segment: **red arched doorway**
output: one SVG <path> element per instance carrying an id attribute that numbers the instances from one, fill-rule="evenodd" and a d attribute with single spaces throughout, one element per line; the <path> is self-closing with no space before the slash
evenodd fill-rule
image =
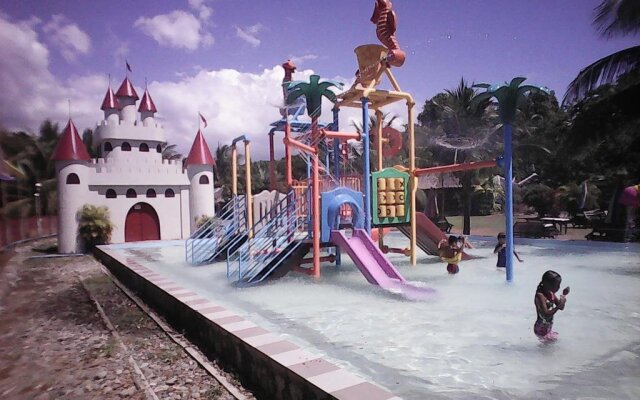
<path id="1" fill-rule="evenodd" d="M 160 240 L 160 227 L 158 215 L 152 206 L 146 203 L 141 202 L 134 205 L 128 212 L 125 223 L 125 242 L 152 240 Z"/>

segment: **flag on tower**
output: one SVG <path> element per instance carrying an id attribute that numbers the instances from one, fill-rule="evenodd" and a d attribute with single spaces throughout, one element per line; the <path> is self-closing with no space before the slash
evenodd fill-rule
<path id="1" fill-rule="evenodd" d="M 207 121 L 204 116 L 200 113 L 199 114 L 199 115 L 204 125 L 204 128 L 206 128 L 208 124 Z"/>
<path id="2" fill-rule="evenodd" d="M 126 69 L 130 72 L 132 72 L 132 70 L 130 65 L 126 59 L 125 58 Z"/>

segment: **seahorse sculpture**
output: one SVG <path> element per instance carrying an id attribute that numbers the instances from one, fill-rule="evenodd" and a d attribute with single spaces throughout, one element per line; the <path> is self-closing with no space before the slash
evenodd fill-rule
<path id="1" fill-rule="evenodd" d="M 395 35 L 396 29 L 396 15 L 392 8 L 392 2 L 389 0 L 376 0 L 373 14 L 371 20 L 376 26 L 376 34 L 381 43 L 386 46 L 389 50 L 387 57 L 387 63 L 392 66 L 399 67 L 403 65 L 406 57 L 406 53 L 400 49 L 399 44 Z"/>
<path id="2" fill-rule="evenodd" d="M 281 65 L 285 72 L 285 74 L 282 82 L 283 86 L 283 94 L 285 105 L 288 94 L 288 91 L 285 84 L 287 84 L 293 80 L 293 74 L 297 68 L 295 64 L 291 60 L 287 60 L 286 62 Z M 287 115 L 287 107 L 280 108 L 280 112 L 283 117 Z"/>

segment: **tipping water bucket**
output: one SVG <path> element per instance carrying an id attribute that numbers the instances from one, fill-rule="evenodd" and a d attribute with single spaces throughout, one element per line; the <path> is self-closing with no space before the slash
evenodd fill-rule
<path id="1" fill-rule="evenodd" d="M 354 49 L 357 58 L 360 77 L 360 83 L 364 86 L 368 86 L 376 75 L 382 68 L 381 60 L 385 59 L 388 52 L 388 49 L 384 46 L 376 44 L 371 44 L 367 45 L 362 45 Z M 378 84 L 379 80 L 375 83 Z"/>

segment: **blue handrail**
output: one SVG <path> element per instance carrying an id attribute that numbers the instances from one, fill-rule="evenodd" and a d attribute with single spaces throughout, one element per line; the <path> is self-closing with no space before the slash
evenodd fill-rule
<path id="1" fill-rule="evenodd" d="M 185 243 L 185 253 L 186 261 L 192 264 L 200 264 L 205 263 L 217 257 L 224 248 L 222 244 L 235 237 L 240 236 L 247 231 L 246 212 L 246 202 L 240 200 L 235 196 L 223 207 L 218 216 L 210 218 L 209 220 L 197 229 Z"/>
<path id="2" fill-rule="evenodd" d="M 254 284 L 262 281 L 276 268 L 308 237 L 305 226 L 306 222 L 303 217 L 298 216 L 305 204 L 300 203 L 296 209 L 294 205 L 294 195 L 292 190 L 283 201 L 287 202 L 286 212 L 281 212 L 272 219 L 253 237 L 228 256 L 227 261 L 227 276 L 229 280 L 245 284 Z M 271 264 L 269 271 L 264 271 L 274 260 L 278 262 Z M 281 260 L 276 260 L 279 256 Z"/>

